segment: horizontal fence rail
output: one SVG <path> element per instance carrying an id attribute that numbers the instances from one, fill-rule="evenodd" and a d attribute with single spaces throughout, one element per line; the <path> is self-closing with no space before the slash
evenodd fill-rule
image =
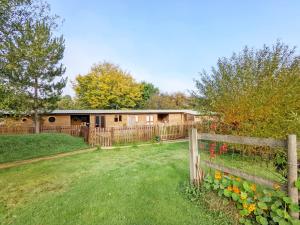
<path id="1" fill-rule="evenodd" d="M 279 140 L 271 138 L 265 138 L 247 137 L 243 136 L 223 135 L 215 134 L 203 133 L 198 133 L 198 139 L 205 140 L 220 142 L 223 142 L 237 144 L 249 145 L 264 146 L 268 146 L 272 148 L 280 147 L 285 148 L 287 147 L 287 141 L 285 140 Z"/>
<path id="2" fill-rule="evenodd" d="M 274 186 L 278 184 L 278 183 L 271 180 L 253 175 L 246 173 L 240 170 L 239 169 L 226 167 L 222 165 L 206 160 L 202 160 L 204 161 L 201 161 L 204 165 L 210 168 L 221 171 L 225 173 L 231 174 L 235 176 L 240 177 L 253 182 L 257 184 L 266 186 L 270 188 L 274 188 Z M 282 190 L 286 190 L 287 187 L 283 185 Z"/>

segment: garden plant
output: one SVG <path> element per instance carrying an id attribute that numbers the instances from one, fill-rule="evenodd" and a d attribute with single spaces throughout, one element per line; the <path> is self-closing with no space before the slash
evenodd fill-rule
<path id="1" fill-rule="evenodd" d="M 214 191 L 218 193 L 218 195 L 229 199 L 235 203 L 241 217 L 238 221 L 243 224 L 260 224 L 264 225 L 271 224 L 278 224 L 282 225 L 287 224 L 300 224 L 299 220 L 295 220 L 289 215 L 289 211 L 299 212 L 299 206 L 292 203 L 292 200 L 280 189 L 281 185 L 275 185 L 273 189 L 268 189 L 249 182 L 238 177 L 236 177 L 223 173 L 219 171 L 215 171 L 214 175 L 208 174 L 207 175 L 204 180 L 203 185 L 205 189 Z"/>

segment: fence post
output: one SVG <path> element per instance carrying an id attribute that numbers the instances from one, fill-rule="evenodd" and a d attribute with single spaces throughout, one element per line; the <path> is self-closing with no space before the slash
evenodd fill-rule
<path id="1" fill-rule="evenodd" d="M 198 153 L 198 142 L 197 133 L 197 129 L 193 128 L 192 128 L 189 133 L 189 142 L 190 160 L 190 183 L 195 185 L 199 184 L 200 180 L 199 173 L 199 158 L 200 160 Z"/>
<path id="2" fill-rule="evenodd" d="M 297 140 L 296 135 L 292 134 L 293 135 L 288 135 L 287 145 L 288 147 L 288 195 L 292 200 L 292 202 L 298 205 L 298 190 L 295 186 L 295 182 L 297 181 Z M 299 213 L 297 212 L 290 212 L 290 214 L 293 218 L 298 219 L 299 217 Z"/>
<path id="3" fill-rule="evenodd" d="M 114 127 L 111 127 L 111 143 L 110 141 L 111 145 L 113 145 L 114 141 Z"/>

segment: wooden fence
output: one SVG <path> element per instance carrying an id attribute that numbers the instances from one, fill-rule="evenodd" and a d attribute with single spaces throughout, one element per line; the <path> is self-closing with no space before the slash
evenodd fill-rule
<path id="1" fill-rule="evenodd" d="M 0 134 L 30 134 L 35 132 L 34 127 L 26 127 L 16 126 L 12 127 L 6 126 L 0 126 Z"/>
<path id="2" fill-rule="evenodd" d="M 40 128 L 40 132 L 43 133 L 62 133 L 69 134 L 73 136 L 82 136 L 81 131 L 82 133 L 82 126 L 78 125 L 71 125 L 69 126 L 41 126 Z M 0 126 L 0 134 L 31 134 L 35 133 L 35 128 L 33 127 L 28 127 L 16 126 L 12 127 L 4 126 Z"/>
<path id="3" fill-rule="evenodd" d="M 172 140 L 186 138 L 188 137 L 188 130 L 192 127 L 196 127 L 200 125 L 197 123 L 188 123 L 190 124 L 164 125 L 153 125 L 135 126 L 121 127 L 99 128 L 91 128 L 84 126 L 79 125 L 61 126 L 40 126 L 40 133 L 65 133 L 74 136 L 78 136 L 83 137 L 86 142 L 93 146 L 99 146 L 106 147 L 114 145 L 123 144 L 135 143 L 139 142 L 165 140 Z M 0 126 L 0 134 L 29 134 L 34 133 L 35 130 L 34 127 L 8 127 Z"/>
<path id="4" fill-rule="evenodd" d="M 289 197 L 292 199 L 293 203 L 298 204 L 298 190 L 295 186 L 295 182 L 297 181 L 297 172 L 298 167 L 297 158 L 297 146 L 300 146 L 299 142 L 297 143 L 296 135 L 288 135 L 287 140 L 279 140 L 271 138 L 261 138 L 247 137 L 228 135 L 224 135 L 205 133 L 198 133 L 196 128 L 194 128 L 189 131 L 190 165 L 190 177 L 191 183 L 195 184 L 199 184 L 202 178 L 201 169 L 200 169 L 202 164 L 208 167 L 228 173 L 262 185 L 269 186 L 273 187 L 274 182 L 270 180 L 260 177 L 249 174 L 238 169 L 228 167 L 209 161 L 201 160 L 198 150 L 198 140 L 221 142 L 236 144 L 259 146 L 266 146 L 274 148 L 281 147 L 279 148 L 284 148 L 287 150 L 288 160 L 288 180 L 287 189 Z M 292 212 L 291 215 L 295 218 L 299 218 L 299 213 Z"/>
<path id="5" fill-rule="evenodd" d="M 181 124 L 177 125 L 148 125 L 142 126 L 122 127 L 100 128 L 91 128 L 90 131 L 89 143 L 94 146 L 111 146 L 114 144 L 121 144 L 141 142 L 156 140 L 171 140 L 184 138 L 188 138 L 188 129 L 192 127 L 192 124 Z"/>
<path id="6" fill-rule="evenodd" d="M 79 125 L 72 125 L 68 126 L 41 126 L 40 128 L 40 132 L 43 133 L 63 133 L 68 134 L 74 136 L 82 136 L 81 133 L 82 128 L 83 130 L 83 126 Z"/>

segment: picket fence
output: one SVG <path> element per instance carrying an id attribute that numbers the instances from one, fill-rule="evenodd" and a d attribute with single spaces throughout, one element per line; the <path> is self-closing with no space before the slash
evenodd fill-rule
<path id="1" fill-rule="evenodd" d="M 180 139 L 188 137 L 188 130 L 192 127 L 198 127 L 202 125 L 199 123 L 187 123 L 183 124 L 179 124 L 173 125 L 168 124 L 158 125 L 146 125 L 122 127 L 98 128 L 100 127 L 92 128 L 88 127 L 79 125 L 61 126 L 40 126 L 40 133 L 63 133 L 68 134 L 74 136 L 83 137 L 86 142 L 93 146 L 108 147 L 114 145 L 118 145 L 134 143 L 151 141 L 170 140 Z M 0 126 L 0 134 L 31 134 L 35 132 L 34 127 L 20 127 L 22 126 L 14 127 Z"/>
<path id="2" fill-rule="evenodd" d="M 89 143 L 93 146 L 101 146 L 105 147 L 114 145 L 123 144 L 142 142 L 153 141 L 168 140 L 172 140 L 186 138 L 188 137 L 188 130 L 196 124 L 178 124 L 176 125 L 146 125 L 142 126 L 120 127 L 102 128 L 98 128 L 90 129 L 89 134 Z"/>
<path id="3" fill-rule="evenodd" d="M 68 134 L 74 136 L 82 136 L 81 132 L 82 132 L 83 127 L 79 125 L 71 125 L 69 126 L 41 126 L 40 128 L 40 132 L 43 133 L 63 133 Z M 0 126 L 0 134 L 4 135 L 17 134 L 31 134 L 35 133 L 35 128 L 33 127 L 12 126 L 11 126 Z"/>

